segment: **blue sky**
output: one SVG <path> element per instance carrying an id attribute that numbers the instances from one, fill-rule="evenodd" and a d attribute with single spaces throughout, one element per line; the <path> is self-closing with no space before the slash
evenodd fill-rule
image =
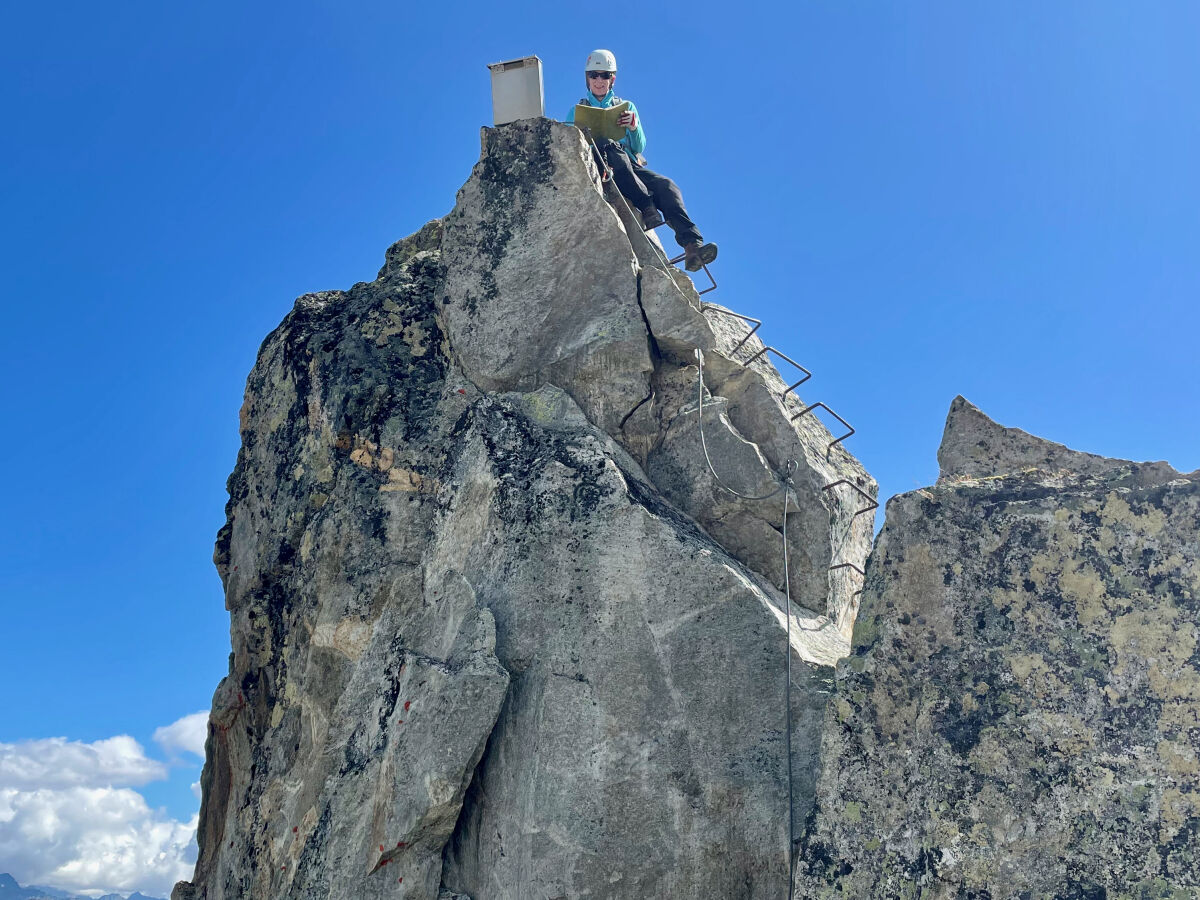
<path id="1" fill-rule="evenodd" d="M 582 92 L 582 61 L 596 45 L 619 57 L 618 93 L 635 100 L 644 118 L 651 166 L 675 178 L 706 237 L 720 243 L 715 300 L 766 321 L 766 338 L 816 373 L 803 397 L 828 403 L 859 430 L 847 443 L 890 495 L 930 483 L 948 403 L 960 392 L 1001 422 L 1092 452 L 1200 468 L 1200 315 L 1199 6 L 1191 2 L 828 2 L 659 5 L 591 5 L 336 3 L 67 3 L 6 5 L 0 13 L 6 138 L 0 146 L 0 277 L 5 325 L 0 337 L 6 491 L 0 546 L 4 654 L 0 655 L 0 795 L 5 791 L 3 758 L 48 750 L 36 741 L 59 737 L 92 762 L 87 784 L 141 794 L 162 822 L 190 820 L 199 761 L 154 732 L 207 707 L 228 655 L 228 620 L 210 555 L 237 449 L 237 408 L 258 345 L 302 293 L 373 279 L 388 244 L 449 211 L 478 154 L 478 127 L 491 122 L 488 63 L 536 52 L 543 60 L 548 114 L 561 118 Z M 0 831 L 0 870 L 31 881 L 40 854 Z M 148 760 L 112 773 L 93 743 L 129 734 Z M 88 886 L 162 891 L 164 873 L 137 875 L 97 870 Z"/>

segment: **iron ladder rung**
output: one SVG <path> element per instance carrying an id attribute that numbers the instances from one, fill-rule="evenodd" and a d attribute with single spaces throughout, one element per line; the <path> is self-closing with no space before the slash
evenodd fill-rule
<path id="1" fill-rule="evenodd" d="M 836 570 L 848 567 L 852 569 L 865 579 L 865 572 L 855 564 L 850 562 L 845 562 L 836 565 L 830 566 L 828 571 L 832 572 Z M 852 597 L 863 593 L 864 588 L 861 588 L 851 594 Z"/>
<path id="2" fill-rule="evenodd" d="M 826 485 L 822 490 L 829 490 L 843 484 L 848 485 L 871 505 L 858 509 L 851 517 L 852 519 L 863 513 L 870 512 L 878 508 L 880 504 L 861 488 L 849 479 L 843 478 Z"/>

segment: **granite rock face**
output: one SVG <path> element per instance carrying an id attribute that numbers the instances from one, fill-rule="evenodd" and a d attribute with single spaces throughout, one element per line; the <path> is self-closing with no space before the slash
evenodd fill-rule
<path id="1" fill-rule="evenodd" d="M 893 498 L 872 556 L 851 655 L 839 665 L 836 695 L 826 714 L 818 798 L 804 838 L 796 897 L 1178 898 L 1200 896 L 1200 473 L 1181 476 L 1164 463 L 1137 464 L 1082 454 L 994 423 L 960 397 L 952 408 L 939 457 L 943 473 L 938 485 Z"/>
<path id="2" fill-rule="evenodd" d="M 207 749 L 196 874 L 173 892 L 176 899 L 288 898 L 777 897 L 787 890 L 790 812 L 802 821 L 813 802 L 819 731 L 836 661 L 848 651 L 858 577 L 830 565 L 866 562 L 871 525 L 834 481 L 843 477 L 873 496 L 873 481 L 813 416 L 790 419 L 802 406 L 766 360 L 742 365 L 761 345 L 750 342 L 732 353 L 744 330 L 701 306 L 689 279 L 669 267 L 605 196 L 579 132 L 541 119 L 484 130 L 483 154 L 451 215 L 390 248 L 376 281 L 304 297 L 264 343 L 247 384 L 240 451 L 215 556 L 231 618 L 231 669 L 214 696 Z M 787 645 L 781 531 L 784 493 L 764 502 L 729 500 L 717 489 L 698 446 L 698 392 L 705 395 L 705 436 L 715 465 L 744 492 L 775 490 L 790 471 L 788 518 L 794 620 Z M 785 741 L 785 660 L 793 654 L 791 811 Z"/>
<path id="3" fill-rule="evenodd" d="M 948 415 L 942 442 L 937 454 L 940 470 L 938 483 L 1016 474 L 1035 469 L 1048 473 L 1063 471 L 1075 475 L 1102 475 L 1120 468 L 1127 468 L 1150 480 L 1169 480 L 1177 474 L 1167 463 L 1135 463 L 1072 450 L 1063 445 L 1031 435 L 1020 429 L 1000 426 L 960 395 L 953 401 Z"/>
<path id="4" fill-rule="evenodd" d="M 448 263 L 442 312 L 454 358 L 465 375 L 484 391 L 533 390 L 548 382 L 564 387 L 596 425 L 611 433 L 650 394 L 651 352 L 645 322 L 638 303 L 637 265 L 624 232 L 617 227 L 602 195 L 592 186 L 592 174 L 583 163 L 576 140 L 544 118 L 527 127 L 484 130 L 482 159 L 447 219 L 443 250 Z M 586 229 L 601 220 L 610 226 Z"/>
<path id="5" fill-rule="evenodd" d="M 714 468 L 735 491 L 757 497 L 775 488 L 793 460 L 789 532 L 789 561 L 793 595 L 806 607 L 829 617 L 848 639 L 860 583 L 840 570 L 830 578 L 829 559 L 862 565 L 872 541 L 870 517 L 854 516 L 862 501 L 845 486 L 827 492 L 826 486 L 845 479 L 873 496 L 878 488 L 856 459 L 839 446 L 814 414 L 792 421 L 804 408 L 767 358 L 752 359 L 763 346 L 755 337 L 739 346 L 749 327 L 714 304 L 702 304 L 689 278 L 665 262 L 611 185 L 602 193 L 590 155 L 574 130 L 541 119 L 484 131 L 482 158 L 445 223 L 442 254 L 447 273 L 440 311 L 455 366 L 483 391 L 532 391 L 547 383 L 563 389 L 583 410 L 589 420 L 627 448 L 667 500 L 696 521 L 733 554 L 782 589 L 786 585 L 778 543 L 784 504 L 741 500 L 717 485 L 700 448 L 698 350 L 705 354 L 704 391 L 712 405 L 704 425 L 706 442 L 721 444 L 729 456 L 714 455 Z"/>

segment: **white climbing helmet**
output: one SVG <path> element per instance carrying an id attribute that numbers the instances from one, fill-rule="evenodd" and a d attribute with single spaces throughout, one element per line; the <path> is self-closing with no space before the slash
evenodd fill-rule
<path id="1" fill-rule="evenodd" d="M 617 66 L 615 57 L 610 51 L 603 49 L 595 49 L 588 56 L 585 68 L 585 73 L 589 71 L 595 71 L 617 73 Z"/>

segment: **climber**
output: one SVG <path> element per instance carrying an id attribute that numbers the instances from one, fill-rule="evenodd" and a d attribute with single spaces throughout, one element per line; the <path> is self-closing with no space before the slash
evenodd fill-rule
<path id="1" fill-rule="evenodd" d="M 578 103 L 605 108 L 627 101 L 628 108 L 617 121 L 627 131 L 622 141 L 602 140 L 597 144 L 612 171 L 620 192 L 641 212 L 646 230 L 650 230 L 666 222 L 674 230 L 676 242 L 684 249 L 685 269 L 695 272 L 717 257 L 717 244 L 705 242 L 686 211 L 680 190 L 672 180 L 645 167 L 645 159 L 642 154 L 646 144 L 645 133 L 634 103 L 617 98 L 613 91 L 617 70 L 615 57 L 609 50 L 597 49 L 589 54 L 585 67 L 585 81 L 588 92 Z M 568 123 L 574 123 L 575 111 L 573 106 L 567 118 Z"/>

